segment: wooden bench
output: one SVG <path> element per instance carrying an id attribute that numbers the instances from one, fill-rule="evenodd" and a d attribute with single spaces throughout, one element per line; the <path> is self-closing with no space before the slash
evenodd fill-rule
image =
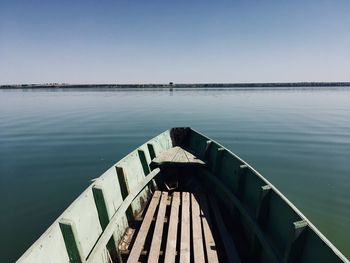
<path id="1" fill-rule="evenodd" d="M 240 262 L 239 258 L 232 240 L 223 222 L 222 217 L 215 200 L 212 196 L 208 199 L 204 194 L 197 194 L 186 192 L 175 192 L 170 196 L 167 192 L 155 191 L 155 192 L 144 215 L 140 228 L 136 231 L 136 235 L 132 247 L 127 250 L 128 257 L 126 262 L 130 263 L 137 262 L 178 262 L 182 263 L 197 262 L 219 262 L 220 255 L 230 262 Z M 216 244 L 218 238 L 223 246 L 219 252 Z"/>

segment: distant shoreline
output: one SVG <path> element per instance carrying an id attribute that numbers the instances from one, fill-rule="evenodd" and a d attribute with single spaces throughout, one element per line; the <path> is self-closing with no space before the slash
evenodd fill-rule
<path id="1" fill-rule="evenodd" d="M 141 84 L 62 84 L 58 83 L 38 84 L 30 84 L 8 85 L 0 85 L 0 89 L 36 89 L 59 88 L 69 88 L 73 89 L 78 88 L 121 88 L 138 89 L 157 88 L 157 89 L 188 88 L 248 88 L 281 87 L 350 87 L 350 82 L 279 82 L 277 83 L 206 83 L 190 84 L 192 83 L 184 84 Z"/>

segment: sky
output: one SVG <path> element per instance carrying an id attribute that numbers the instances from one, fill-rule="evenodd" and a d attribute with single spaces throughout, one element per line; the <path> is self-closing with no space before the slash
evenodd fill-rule
<path id="1" fill-rule="evenodd" d="M 291 1 L 281 0 L 232 1 L 152 0 L 95 1 L 85 0 L 36 1 L 28 0 L 0 0 L 0 84 L 59 83 L 109 83 L 113 84 L 134 83 L 203 83 L 258 82 L 331 81 L 350 81 L 350 0 L 295 0 Z"/>

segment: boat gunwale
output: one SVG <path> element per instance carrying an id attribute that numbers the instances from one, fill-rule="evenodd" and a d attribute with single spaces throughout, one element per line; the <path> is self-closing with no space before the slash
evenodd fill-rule
<path id="1" fill-rule="evenodd" d="M 128 195 L 123 201 L 111 218 L 108 224 L 99 237 L 94 246 L 85 260 L 86 263 L 93 262 L 96 256 L 98 256 L 98 252 L 106 246 L 109 240 L 113 234 L 116 228 L 116 224 L 122 217 L 125 213 L 128 208 L 131 204 L 136 198 L 145 188 L 150 182 L 153 179 L 160 174 L 160 169 L 156 168 L 147 175 L 142 182 L 139 182 L 137 186 L 137 192 L 136 190 Z"/>
<path id="2" fill-rule="evenodd" d="M 337 247 L 329 241 L 326 236 L 323 235 L 319 229 L 311 223 L 311 222 L 288 198 L 284 195 L 268 180 L 256 170 L 247 162 L 221 144 L 217 142 L 218 141 L 212 139 L 192 128 L 190 128 L 192 131 L 210 140 L 214 143 L 220 148 L 224 148 L 228 154 L 229 154 L 238 160 L 242 162 L 242 164 L 247 165 L 248 168 L 268 185 L 269 185 L 274 192 L 284 201 L 285 201 L 288 206 L 292 208 L 297 215 L 301 217 L 301 219 L 306 221 L 308 225 L 315 233 L 339 258 L 345 262 L 350 262 L 342 253 L 339 249 L 335 248 Z"/>
<path id="3" fill-rule="evenodd" d="M 150 143 L 156 138 L 164 134 L 169 133 L 171 129 L 168 129 L 153 137 L 144 143 L 140 145 L 130 152 L 107 169 L 98 177 L 94 179 L 91 179 L 92 183 L 85 188 L 72 202 L 68 207 L 63 210 L 63 211 L 49 226 L 25 251 L 25 252 L 15 261 L 19 263 L 26 259 L 34 249 L 40 246 L 41 241 L 46 237 L 50 235 L 51 231 L 53 231 L 55 226 L 63 219 L 65 219 L 64 216 L 65 213 L 71 211 L 78 202 L 80 198 L 92 191 L 93 186 L 98 185 L 98 182 L 107 176 L 107 171 L 114 167 L 118 166 L 121 162 L 126 160 L 129 156 L 135 153 L 137 154 L 138 149 Z M 102 231 L 99 237 L 89 254 L 90 255 L 93 249 L 100 238 L 104 231 Z M 124 199 L 114 214 L 110 216 L 112 218 L 123 203 Z M 146 180 L 147 175 L 145 175 Z"/>
<path id="4" fill-rule="evenodd" d="M 227 148 L 221 144 L 198 131 L 192 128 L 190 128 L 192 132 L 194 132 L 200 135 L 216 144 L 220 148 L 224 148 L 226 152 L 248 167 L 252 172 L 268 185 L 269 185 L 274 192 L 303 220 L 305 220 L 310 228 L 343 262 L 350 262 L 335 246 L 325 237 L 317 227 L 313 225 L 301 211 L 267 179 L 256 170 L 247 162 Z M 151 142 L 155 139 L 160 136 L 170 132 L 172 128 L 171 128 L 164 131 L 153 137 L 149 140 L 142 144 L 137 147 L 115 163 L 106 170 L 98 177 L 92 180 L 91 179 L 92 183 L 80 194 L 76 197 L 73 201 L 50 225 L 39 237 L 35 242 L 31 244 L 23 254 L 18 258 L 16 262 L 23 262 L 30 253 L 37 247 L 38 247 L 45 237 L 49 235 L 53 229 L 60 221 L 60 220 L 64 219 L 63 215 L 68 211 L 74 208 L 79 199 L 88 193 L 88 191 L 92 191 L 93 186 L 98 185 L 98 182 L 107 176 L 107 171 L 112 168 L 117 166 L 131 155 L 133 154 L 137 154 L 137 150 Z M 104 229 L 90 251 L 89 255 L 83 259 L 89 263 L 91 259 L 90 257 L 92 254 L 104 232 Z M 124 199 L 123 201 L 114 213 L 110 216 L 110 220 L 115 215 L 124 202 Z M 143 181 L 138 183 L 138 185 L 148 178 L 146 174 Z M 136 194 L 136 196 L 141 193 L 144 188 Z"/>

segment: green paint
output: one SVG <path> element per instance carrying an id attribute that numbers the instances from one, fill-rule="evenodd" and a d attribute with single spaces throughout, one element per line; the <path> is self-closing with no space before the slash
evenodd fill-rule
<path id="1" fill-rule="evenodd" d="M 233 174 L 236 178 L 236 187 L 232 188 L 232 186 L 225 183 L 226 179 L 217 176 L 213 173 L 210 165 L 217 157 L 218 153 L 217 149 L 223 147 L 212 140 L 209 150 L 204 150 L 209 152 L 209 167 L 196 173 L 201 177 L 201 182 L 207 187 L 207 191 L 215 194 L 220 199 L 227 218 L 231 218 L 233 223 L 237 218 L 239 222 L 237 226 L 233 225 L 232 234 L 238 238 L 243 249 L 241 252 L 245 254 L 253 253 L 255 255 L 246 255 L 251 262 L 284 262 L 288 263 L 305 262 L 348 262 L 335 247 L 320 234 L 295 207 L 264 178 L 238 157 L 228 151 L 225 157 L 225 162 L 236 162 L 238 170 L 237 176 Z M 191 147 L 190 150 L 197 155 L 201 155 L 202 148 L 199 143 L 190 143 Z M 231 167 L 229 171 L 220 170 L 226 174 L 231 174 L 237 168 Z M 198 141 L 200 134 L 190 136 Z M 206 137 L 202 135 L 202 140 L 207 141 Z M 247 246 L 251 248 L 247 252 L 246 248 Z"/>
<path id="2" fill-rule="evenodd" d="M 267 254 L 269 258 L 270 262 L 276 263 L 280 262 L 278 256 L 275 252 L 272 246 L 256 222 L 256 220 L 252 218 L 248 211 L 244 207 L 237 197 L 229 190 L 227 188 L 218 178 L 208 171 L 202 168 L 200 174 L 202 181 L 210 190 L 216 194 L 218 198 L 222 201 L 228 210 L 233 213 L 236 213 L 235 208 L 238 209 L 241 216 L 245 223 L 257 237 L 262 247 Z"/>
<path id="3" fill-rule="evenodd" d="M 263 228 L 266 222 L 268 213 L 269 203 L 269 199 L 272 189 L 270 185 L 265 185 L 261 187 L 260 198 L 259 196 L 259 201 L 256 212 L 256 217 L 257 221 L 262 228 Z"/>
<path id="4" fill-rule="evenodd" d="M 271 191 L 271 186 L 267 185 L 265 185 L 261 187 L 261 189 L 260 194 L 256 211 L 255 216 L 258 225 L 263 229 L 267 219 L 269 204 L 269 198 Z M 253 232 L 251 240 L 250 253 L 250 258 L 251 262 L 256 262 L 258 259 L 261 252 L 261 246 L 258 239 L 254 233 Z"/>
<path id="5" fill-rule="evenodd" d="M 205 149 L 203 154 L 204 158 L 204 159 L 208 160 L 210 156 L 211 155 L 209 155 L 212 142 L 211 140 L 207 140 L 206 143 Z"/>
<path id="6" fill-rule="evenodd" d="M 62 233 L 70 263 L 81 263 L 82 259 L 80 255 L 77 243 L 76 238 L 73 231 L 73 225 L 72 223 L 65 220 L 63 222 L 63 220 L 59 222 L 59 225 Z"/>
<path id="7" fill-rule="evenodd" d="M 150 169 L 148 164 L 147 161 L 145 154 L 143 150 L 138 149 L 138 154 L 143 170 L 145 175 L 148 175 L 150 173 Z"/>
<path id="8" fill-rule="evenodd" d="M 170 127 L 187 123 L 205 133 L 246 159 L 299 208 L 331 242 L 350 258 L 350 214 L 349 203 L 350 167 L 349 163 L 350 143 L 350 88 L 294 89 L 204 89 L 176 90 L 172 93 L 156 90 L 131 90 L 100 89 L 92 87 L 88 89 L 55 89 L 2 91 L 0 97 L 0 192 L 7 201 L 3 203 L 0 220 L 4 226 L 1 230 L 0 241 L 2 245 L 1 258 L 6 262 L 15 262 L 43 231 L 61 212 L 63 208 L 70 204 L 85 187 L 90 179 L 98 177 L 104 169 L 159 132 Z M 199 143 L 200 153 L 204 152 L 207 137 L 191 144 Z M 152 142 L 158 155 L 161 149 L 156 142 Z M 234 177 L 228 169 L 225 178 Z"/>
<path id="9" fill-rule="evenodd" d="M 149 143 L 147 145 L 149 153 L 151 160 L 155 158 L 156 156 L 153 144 Z"/>
<path id="10" fill-rule="evenodd" d="M 221 167 L 221 163 L 225 149 L 221 147 L 217 149 L 217 152 L 215 160 L 213 167 L 213 173 L 218 176 L 219 174 L 220 176 Z"/>
<path id="11" fill-rule="evenodd" d="M 246 177 L 245 179 L 245 177 L 247 173 L 248 169 L 248 166 L 246 165 L 240 165 L 239 167 L 237 179 L 237 183 L 236 194 L 238 198 L 242 198 L 243 196 L 245 187 L 244 186 Z"/>
<path id="12" fill-rule="evenodd" d="M 330 243 L 324 239 L 306 218 L 281 194 L 265 179 L 242 160 L 214 141 L 206 144 L 211 146 L 206 148 L 203 146 L 209 139 L 193 131 L 191 137 L 200 143 L 189 142 L 190 150 L 198 156 L 202 156 L 207 152 L 209 166 L 205 168 L 197 169 L 194 174 L 200 178 L 200 182 L 219 198 L 223 207 L 223 213 L 228 222 L 239 221 L 239 227 L 243 225 L 243 231 L 238 234 L 231 232 L 234 225 L 230 225 L 229 230 L 233 237 L 239 238 L 245 235 L 241 240 L 243 245 L 251 246 L 250 251 L 255 254 L 255 261 L 280 262 L 292 263 L 301 261 L 306 262 L 346 262 Z M 118 186 L 114 189 L 120 192 L 124 202 L 120 203 L 119 195 L 115 214 L 109 219 L 107 208 L 102 188 L 98 187 L 106 179 L 116 179 L 114 171 L 108 172 L 96 181 L 96 185 L 92 187 L 92 196 L 89 188 L 79 197 L 86 201 L 94 199 L 91 203 L 86 203 L 93 210 L 95 204 L 98 214 L 99 223 L 104 231 L 97 239 L 94 247 L 88 258 L 88 262 L 96 262 L 95 260 L 105 248 L 115 249 L 115 242 L 113 241 L 114 247 L 110 247 L 111 238 L 115 232 L 119 222 L 127 215 L 129 222 L 133 221 L 131 203 L 141 199 L 144 188 L 157 174 L 149 173 L 146 156 L 142 149 L 146 149 L 146 143 L 138 149 L 117 163 L 115 167 L 118 179 Z M 85 240 L 77 240 L 74 227 L 82 218 L 75 218 L 76 222 L 61 220 L 59 223 L 70 262 L 83 262 L 80 246 Z M 236 187 L 226 183 L 226 178 L 212 174 L 211 170 L 218 171 L 220 168 L 220 174 L 235 176 Z M 168 134 L 162 138 L 163 145 L 169 145 Z M 233 162 L 232 166 L 222 166 L 224 162 Z M 138 161 L 141 163 L 146 176 L 141 171 Z M 135 178 L 141 178 L 141 182 L 134 182 Z M 39 246 L 35 247 L 29 250 L 29 254 Z M 46 234 L 41 242 L 51 234 Z M 42 258 L 35 262 L 44 262 Z M 83 238 L 87 233 L 80 233 Z M 224 160 L 221 154 L 225 151 Z M 75 209 L 73 204 L 69 209 Z M 238 218 L 233 218 L 238 212 Z M 29 256 L 25 255 L 23 262 Z M 126 177 L 126 171 L 130 181 Z M 159 175 L 165 175 L 165 171 Z M 237 175 L 234 171 L 238 171 Z"/>
<path id="13" fill-rule="evenodd" d="M 101 252 L 105 246 L 108 242 L 108 241 L 115 231 L 116 223 L 120 221 L 127 211 L 131 204 L 142 192 L 145 188 L 150 182 L 152 180 L 159 175 L 160 169 L 155 169 L 137 185 L 137 187 L 126 197 L 124 201 L 119 207 L 115 214 L 114 214 L 105 230 L 99 238 L 93 249 L 90 254 L 87 260 L 87 263 L 95 263 Z"/>
<path id="14" fill-rule="evenodd" d="M 117 174 L 118 178 L 119 185 L 122 197 L 124 199 L 129 195 L 130 191 L 128 186 L 127 179 L 125 175 L 124 171 L 122 167 L 117 166 L 116 169 Z"/>
<path id="15" fill-rule="evenodd" d="M 121 193 L 123 200 L 125 200 L 130 193 L 130 190 L 128 184 L 127 179 L 125 175 L 124 171 L 122 167 L 116 166 L 116 170 L 118 178 L 119 185 Z M 134 218 L 132 208 L 131 206 L 127 208 L 126 214 L 129 224 L 132 222 L 133 222 Z"/>
<path id="16" fill-rule="evenodd" d="M 286 248 L 284 256 L 284 262 L 289 263 L 295 263 L 300 262 L 304 245 L 305 239 L 305 233 L 308 226 L 308 224 L 305 220 L 301 220 L 293 223 L 291 228 L 290 239 Z"/>
<path id="17" fill-rule="evenodd" d="M 94 186 L 93 185 L 92 190 L 99 219 L 102 230 L 105 230 L 109 222 L 109 218 L 107 209 L 103 193 L 103 190 Z M 117 250 L 116 243 L 113 237 L 113 235 L 106 246 L 114 263 L 118 262 L 118 258 L 119 258 Z"/>

